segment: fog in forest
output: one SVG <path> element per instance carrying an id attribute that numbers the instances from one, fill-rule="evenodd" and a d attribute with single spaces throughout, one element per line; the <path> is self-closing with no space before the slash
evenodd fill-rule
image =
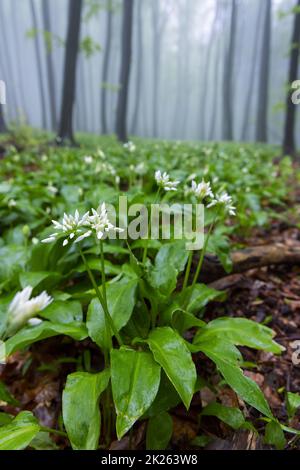
<path id="1" fill-rule="evenodd" d="M 285 107 L 293 17 L 289 12 L 297 3 L 293 0 L 134 0 L 131 65 L 127 115 L 128 134 L 135 136 L 166 139 L 265 141 L 278 144 L 283 140 Z M 65 47 L 68 19 L 68 0 L 0 0 L 0 78 L 6 82 L 7 105 L 3 108 L 7 122 L 28 122 L 32 127 L 56 130 L 59 120 L 63 82 Z M 111 134 L 115 132 L 116 113 L 118 94 L 121 86 L 119 82 L 122 45 L 122 2 L 115 0 L 107 1 L 85 0 L 81 18 L 80 51 L 77 64 L 74 131 Z M 300 128 L 300 117 L 298 112 L 296 130 Z M 300 132 L 296 132 L 299 146 Z M 106 108 L 103 116 L 103 99 Z"/>

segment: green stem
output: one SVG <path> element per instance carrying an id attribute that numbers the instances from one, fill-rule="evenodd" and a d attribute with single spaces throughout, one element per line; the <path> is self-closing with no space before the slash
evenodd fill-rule
<path id="1" fill-rule="evenodd" d="M 54 429 L 48 427 L 44 427 L 44 426 L 39 429 L 43 432 L 47 432 L 58 435 L 62 437 L 68 437 L 67 433 L 65 432 Z"/>
<path id="2" fill-rule="evenodd" d="M 100 291 L 98 287 L 94 277 L 90 269 L 87 261 L 81 249 L 78 250 L 80 250 L 80 254 L 84 263 L 92 284 L 95 290 L 97 296 L 102 306 L 107 324 L 107 326 L 109 326 L 117 340 L 119 344 L 119 346 L 123 346 L 123 342 L 118 332 L 110 315 Z M 111 341 L 111 337 L 110 333 L 109 328 L 107 328 L 108 340 L 110 337 L 110 343 Z M 110 348 L 113 347 L 111 343 Z"/>
<path id="3" fill-rule="evenodd" d="M 192 264 L 193 255 L 193 251 L 192 250 L 189 252 L 188 263 L 186 269 L 184 281 L 182 288 L 182 292 L 183 291 L 186 289 L 188 282 L 191 268 Z"/>
<path id="4" fill-rule="evenodd" d="M 151 235 L 151 216 L 150 214 L 150 219 L 148 229 L 148 237 L 146 240 L 146 244 L 144 248 L 142 260 L 142 263 L 145 264 L 147 257 L 148 247 L 148 243 L 149 235 Z M 153 205 L 154 204 L 156 204 L 158 200 L 160 193 L 160 187 L 159 187 L 156 194 Z"/>
<path id="5" fill-rule="evenodd" d="M 204 258 L 206 252 L 209 239 L 216 222 L 217 216 L 218 218 L 219 210 L 210 226 L 207 234 L 205 238 L 204 244 L 202 249 L 200 257 L 195 274 L 193 280 L 192 284 L 192 288 L 194 287 L 198 279 L 203 264 Z"/>

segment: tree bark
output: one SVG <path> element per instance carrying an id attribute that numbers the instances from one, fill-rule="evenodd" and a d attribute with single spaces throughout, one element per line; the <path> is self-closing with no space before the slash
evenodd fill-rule
<path id="1" fill-rule="evenodd" d="M 36 56 L 38 75 L 40 98 L 42 114 L 42 124 L 44 129 L 48 128 L 47 127 L 47 122 L 46 103 L 43 85 L 43 75 L 42 71 L 41 52 L 40 44 L 39 39 L 36 33 L 34 41 Z M 36 32 L 38 31 L 38 23 L 36 11 L 35 6 L 33 0 L 31 0 L 30 3 L 31 12 L 32 16 L 33 26 Z"/>
<path id="2" fill-rule="evenodd" d="M 296 155 L 295 131 L 296 117 L 296 105 L 292 102 L 291 95 L 291 91 L 289 88 L 287 95 L 286 104 L 287 112 L 286 110 L 285 125 L 284 133 L 283 150 L 284 154 Z M 296 11 L 294 21 L 293 31 L 291 45 L 291 51 L 289 69 L 289 75 L 288 79 L 289 87 L 298 77 L 299 56 L 300 44 L 300 0 L 298 0 L 298 4 L 299 11 Z"/>
<path id="3" fill-rule="evenodd" d="M 46 61 L 48 80 L 49 97 L 50 103 L 51 126 L 52 130 L 56 130 L 57 122 L 56 102 L 55 85 L 55 81 L 53 64 L 52 57 L 52 52 L 49 47 L 45 40 Z M 42 4 L 42 8 L 44 27 L 45 32 L 52 34 L 51 21 L 50 16 L 50 12 L 48 0 L 43 0 Z"/>
<path id="4" fill-rule="evenodd" d="M 102 134 L 108 134 L 107 115 L 107 90 L 106 85 L 108 81 L 109 71 L 109 64 L 111 52 L 112 30 L 112 23 L 113 15 L 112 4 L 111 0 L 108 0 L 106 8 L 107 8 L 106 17 L 106 36 L 105 40 L 104 53 L 102 73 L 102 78 L 101 101 L 101 118 Z"/>
<path id="5" fill-rule="evenodd" d="M 136 132 L 137 128 L 138 118 L 140 106 L 140 102 L 142 83 L 143 69 L 142 71 L 143 63 L 142 57 L 143 51 L 143 45 L 142 22 L 142 3 L 140 0 L 137 5 L 137 50 L 136 55 L 137 59 L 136 72 L 135 97 L 135 101 L 132 122 L 132 133 Z"/>
<path id="6" fill-rule="evenodd" d="M 116 127 L 116 133 L 118 138 L 121 142 L 125 142 L 128 140 L 127 135 L 127 127 L 126 123 L 127 119 L 127 114 L 128 94 L 131 63 L 132 41 L 132 29 L 133 7 L 134 0 L 123 0 L 123 13 L 122 36 L 122 54 L 119 84 L 121 88 L 118 95 Z"/>
<path id="7" fill-rule="evenodd" d="M 67 37 L 65 57 L 64 77 L 61 112 L 60 125 L 57 141 L 59 144 L 63 144 L 67 140 L 71 142 L 71 144 L 75 144 L 73 132 L 73 114 L 76 85 L 76 69 L 80 35 L 82 0 L 69 0 L 69 16 Z"/>
<path id="8" fill-rule="evenodd" d="M 231 258 L 233 266 L 230 275 L 246 272 L 251 269 L 272 265 L 278 265 L 282 264 L 293 265 L 300 265 L 300 244 L 296 244 L 293 246 L 286 245 L 281 243 L 276 243 L 271 245 L 265 245 L 257 246 L 235 251 L 231 254 Z M 208 282 L 212 282 L 222 278 L 228 275 L 219 261 L 217 257 L 208 254 L 205 257 L 201 274 L 199 279 Z"/>
<path id="9" fill-rule="evenodd" d="M 233 91 L 234 64 L 235 58 L 236 39 L 237 19 L 237 0 L 232 0 L 231 18 L 230 25 L 230 37 L 228 51 L 227 56 L 225 60 L 224 81 L 223 96 L 224 107 L 223 126 L 223 135 L 224 139 L 229 141 L 233 140 Z"/>
<path id="10" fill-rule="evenodd" d="M 2 107 L 1 103 L 0 105 L 0 133 L 4 133 L 8 131 L 7 130 L 4 118 Z"/>
<path id="11" fill-rule="evenodd" d="M 258 111 L 256 123 L 256 140 L 259 142 L 268 142 L 268 105 L 269 101 L 268 98 L 269 92 L 270 70 L 271 37 L 272 4 L 272 0 L 265 0 L 262 4 L 265 9 L 264 23 L 263 28 L 263 40 L 261 54 L 261 58 L 259 80 L 258 105 Z"/>

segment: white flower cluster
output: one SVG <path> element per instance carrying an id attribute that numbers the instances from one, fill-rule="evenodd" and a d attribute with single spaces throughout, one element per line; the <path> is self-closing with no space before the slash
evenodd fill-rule
<path id="1" fill-rule="evenodd" d="M 163 173 L 159 170 L 158 169 L 155 173 L 155 179 L 157 183 L 158 186 L 166 191 L 176 191 L 177 189 L 177 187 L 180 182 L 181 181 L 172 181 L 170 180 L 170 176 L 165 172 Z"/>
<path id="2" fill-rule="evenodd" d="M 28 322 L 32 326 L 38 325 L 41 321 L 40 319 L 34 318 L 37 314 L 46 308 L 53 300 L 45 291 L 36 297 L 30 299 L 33 290 L 31 286 L 28 286 L 16 294 L 9 306 L 8 310 L 7 329 L 7 334 L 9 335 L 15 332 Z"/>
<path id="3" fill-rule="evenodd" d="M 202 181 L 202 182 L 198 184 L 193 180 L 191 184 L 191 187 L 190 192 L 194 194 L 198 199 L 202 201 L 203 200 L 207 197 L 209 197 L 213 198 L 214 196 L 211 187 L 210 183 L 203 180 Z"/>
<path id="4" fill-rule="evenodd" d="M 136 148 L 135 144 L 132 142 L 130 141 L 128 142 L 123 145 L 124 149 L 128 150 L 131 153 L 135 152 Z"/>
<path id="5" fill-rule="evenodd" d="M 61 223 L 54 220 L 52 222 L 57 231 L 41 242 L 44 243 L 51 243 L 57 240 L 61 233 L 66 237 L 63 242 L 63 246 L 66 246 L 70 241 L 74 241 L 74 243 L 78 243 L 84 239 L 90 236 L 94 233 L 99 240 L 103 238 L 105 233 L 111 231 L 118 233 L 122 232 L 124 230 L 113 225 L 109 220 L 105 203 L 104 203 L 96 210 L 91 208 L 92 215 L 90 215 L 90 211 L 86 212 L 81 218 L 77 209 L 74 216 L 65 214 Z"/>
<path id="6" fill-rule="evenodd" d="M 233 216 L 237 215 L 236 214 L 236 209 L 233 205 L 233 201 L 231 196 L 230 196 L 225 192 L 222 193 L 218 195 L 216 195 L 212 201 L 208 206 L 208 208 L 218 205 L 223 206 L 228 213 Z"/>

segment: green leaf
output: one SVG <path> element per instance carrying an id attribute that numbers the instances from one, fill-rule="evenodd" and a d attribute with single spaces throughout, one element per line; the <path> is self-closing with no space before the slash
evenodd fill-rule
<path id="1" fill-rule="evenodd" d="M 30 446 L 31 449 L 38 450 L 59 450 L 59 448 L 51 438 L 48 432 L 46 432 L 42 431 L 37 434 L 35 438 L 31 441 Z"/>
<path id="2" fill-rule="evenodd" d="M 42 272 L 29 272 L 25 271 L 25 272 L 20 273 L 19 278 L 22 289 L 23 289 L 27 286 L 30 286 L 34 288 L 39 287 L 41 290 L 46 289 L 51 290 L 55 284 L 57 284 L 62 277 L 60 273 L 50 272 L 40 271 Z"/>
<path id="3" fill-rule="evenodd" d="M 196 380 L 196 370 L 190 353 L 184 341 L 178 333 L 169 327 L 162 327 L 155 329 L 151 332 L 147 341 L 156 361 L 160 364 L 177 391 L 186 407 L 188 410 L 194 392 Z"/>
<path id="4" fill-rule="evenodd" d="M 0 427 L 0 450 L 22 450 L 26 448 L 36 436 L 40 430 L 40 426 L 38 422 L 31 412 L 23 411 L 16 416 L 9 424 Z"/>
<path id="5" fill-rule="evenodd" d="M 111 376 L 113 397 L 117 414 L 117 421 L 116 426 L 118 439 L 120 439 L 145 412 L 153 402 L 158 391 L 160 380 L 160 366 L 154 361 L 151 353 L 137 351 L 124 347 L 117 350 L 111 350 Z"/>
<path id="6" fill-rule="evenodd" d="M 148 276 L 148 279 L 151 286 L 158 290 L 164 295 L 170 295 L 176 287 L 178 274 L 184 269 L 187 260 L 188 254 L 185 248 L 185 243 L 182 241 L 165 244 L 161 247 L 158 252 L 155 259 L 155 264 Z"/>
<path id="7" fill-rule="evenodd" d="M 121 281 L 110 284 L 107 287 L 107 299 L 109 312 L 118 331 L 127 324 L 131 316 L 135 303 L 135 294 L 138 281 L 135 279 L 131 280 L 123 279 Z M 102 348 L 108 348 L 108 342 L 106 337 L 105 320 L 103 309 L 98 299 L 93 299 L 89 306 L 87 316 L 87 326 L 90 336 L 95 343 Z"/>
<path id="8" fill-rule="evenodd" d="M 178 405 L 181 401 L 181 399 L 173 385 L 168 378 L 164 371 L 162 369 L 161 374 L 161 378 L 158 392 L 153 402 L 150 407 L 143 416 L 143 420 L 145 418 L 154 417 L 159 414 L 163 413 L 173 408 Z"/>
<path id="9" fill-rule="evenodd" d="M 225 300 L 226 296 L 226 292 L 218 291 L 203 284 L 197 284 L 193 287 L 189 287 L 182 293 L 177 297 L 177 301 L 180 303 L 184 302 L 187 297 L 189 300 L 186 310 L 191 313 L 199 314 L 199 313 L 209 302 L 213 301 L 217 301 L 221 302 Z"/>
<path id="10" fill-rule="evenodd" d="M 255 349 L 268 351 L 277 354 L 282 353 L 282 347 L 273 340 L 275 333 L 269 328 L 256 322 L 242 318 L 230 318 L 222 317 L 209 322 L 204 328 L 200 329 L 194 339 L 194 344 L 198 344 L 200 342 L 207 341 L 215 337 L 224 339 L 236 345 L 247 346 Z"/>
<path id="11" fill-rule="evenodd" d="M 277 450 L 283 450 L 286 444 L 286 440 L 284 434 L 284 433 L 280 425 L 276 421 L 272 420 L 266 425 L 265 434 L 265 443 L 275 446 Z"/>
<path id="12" fill-rule="evenodd" d="M 74 339 L 80 341 L 86 338 L 88 335 L 85 325 L 80 322 L 76 322 L 65 324 L 58 324 L 47 321 L 43 321 L 40 325 L 32 327 L 25 327 L 8 340 L 5 344 L 7 357 L 16 351 L 20 350 L 38 341 L 58 335 L 64 335 L 69 336 Z"/>
<path id="13" fill-rule="evenodd" d="M 219 419 L 227 424 L 231 427 L 236 430 L 240 428 L 244 424 L 245 420 L 243 415 L 241 411 L 237 408 L 233 407 L 228 407 L 216 402 L 208 404 L 202 411 L 201 414 L 203 416 L 215 416 Z"/>
<path id="14" fill-rule="evenodd" d="M 147 427 L 146 438 L 146 450 L 163 450 L 167 447 L 172 436 L 173 428 L 173 421 L 170 415 L 166 412 L 158 415 L 149 419 Z"/>
<path id="15" fill-rule="evenodd" d="M 40 312 L 40 316 L 46 319 L 51 321 L 52 323 L 67 324 L 73 323 L 75 320 L 80 322 L 83 320 L 82 309 L 80 302 L 75 301 L 55 300 L 44 310 Z"/>
<path id="16" fill-rule="evenodd" d="M 300 408 L 300 395 L 297 393 L 287 392 L 286 395 L 286 406 L 289 419 L 292 419 L 295 415 L 298 408 Z"/>
<path id="17" fill-rule="evenodd" d="M 11 415 L 7 413 L 1 412 L 0 413 L 0 427 L 4 425 L 8 424 L 12 421 L 14 417 Z"/>
<path id="18" fill-rule="evenodd" d="M 209 342 L 199 344 L 195 350 L 201 351 L 209 357 L 216 365 L 225 380 L 240 397 L 246 402 L 258 410 L 266 416 L 273 419 L 273 416 L 269 406 L 262 392 L 256 383 L 244 375 L 238 364 L 238 360 L 241 360 L 241 355 L 234 345 L 218 338 L 211 338 Z"/>
<path id="19" fill-rule="evenodd" d="M 7 389 L 5 385 L 1 380 L 0 382 L 0 401 L 6 402 L 8 404 L 14 406 L 18 406 L 19 404 L 19 403 L 10 393 Z"/>
<path id="20" fill-rule="evenodd" d="M 110 373 L 108 369 L 104 371 L 96 374 L 84 372 L 78 372 L 68 375 L 66 385 L 63 394 L 63 420 L 73 449 L 78 450 L 97 450 L 99 441 L 101 417 L 100 416 L 99 401 L 101 393 L 107 388 L 109 381 Z"/>

